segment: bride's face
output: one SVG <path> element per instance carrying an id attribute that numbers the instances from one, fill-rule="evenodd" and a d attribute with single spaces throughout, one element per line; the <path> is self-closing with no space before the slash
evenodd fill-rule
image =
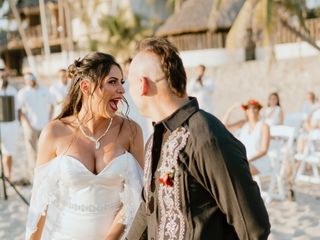
<path id="1" fill-rule="evenodd" d="M 109 74 L 105 77 L 101 84 L 101 86 L 97 87 L 92 95 L 91 104 L 91 109 L 92 113 L 96 116 L 106 117 L 106 118 L 114 116 L 118 110 L 119 105 L 123 98 L 125 91 L 123 86 L 124 82 L 122 72 L 116 65 L 113 65 L 110 70 Z"/>

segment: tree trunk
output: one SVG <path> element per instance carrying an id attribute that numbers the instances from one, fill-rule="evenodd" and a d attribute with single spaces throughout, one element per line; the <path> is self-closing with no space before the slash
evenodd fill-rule
<path id="1" fill-rule="evenodd" d="M 63 2 L 64 4 L 64 8 L 66 19 L 67 36 L 68 52 L 74 50 L 73 47 L 73 40 L 72 31 L 71 20 L 71 16 L 69 2 L 68 0 L 64 0 Z"/>
<path id="2" fill-rule="evenodd" d="M 45 5 L 44 0 L 39 0 L 40 18 L 41 21 L 42 37 L 44 48 L 45 61 L 45 65 L 47 68 L 47 72 L 50 72 L 50 51 L 49 38 L 47 20 L 45 9 Z"/>

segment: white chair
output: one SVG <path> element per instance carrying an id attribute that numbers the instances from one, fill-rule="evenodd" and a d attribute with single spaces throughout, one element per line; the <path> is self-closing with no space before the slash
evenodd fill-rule
<path id="1" fill-rule="evenodd" d="M 297 154 L 295 155 L 295 159 L 300 160 L 300 165 L 298 168 L 296 177 L 295 181 L 300 181 L 319 184 L 320 182 L 319 166 L 320 164 L 320 130 L 315 130 L 311 132 L 310 132 L 304 152 L 301 154 Z M 308 174 L 306 170 L 306 165 L 310 165 L 312 169 L 312 174 Z"/>
<path id="2" fill-rule="evenodd" d="M 271 162 L 272 168 L 270 173 L 262 174 L 264 175 L 259 174 L 254 177 L 258 184 L 261 190 L 260 177 L 269 176 L 271 177 L 267 190 L 268 191 L 261 191 L 263 197 L 267 203 L 273 200 L 284 200 L 286 196 L 285 178 L 286 170 L 289 163 L 293 167 L 293 163 L 291 162 L 293 154 L 293 147 L 296 129 L 293 127 L 281 125 L 270 127 L 270 134 L 271 138 L 270 143 L 268 154 Z"/>
<path id="3" fill-rule="evenodd" d="M 292 113 L 286 114 L 284 121 L 284 125 L 293 127 L 298 130 L 301 128 L 304 121 L 307 117 L 307 114 L 302 112 L 294 112 L 296 113 Z"/>

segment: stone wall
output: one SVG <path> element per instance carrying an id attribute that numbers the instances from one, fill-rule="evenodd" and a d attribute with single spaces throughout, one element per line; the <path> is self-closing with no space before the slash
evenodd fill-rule
<path id="1" fill-rule="evenodd" d="M 211 67 L 207 68 L 207 74 L 211 76 L 215 82 L 215 90 L 213 94 L 214 108 L 214 114 L 220 118 L 230 106 L 236 102 L 244 102 L 251 98 L 257 99 L 266 106 L 269 93 L 276 91 L 280 94 L 281 102 L 285 113 L 295 112 L 300 110 L 304 100 L 308 91 L 313 91 L 320 97 L 320 55 L 315 57 L 300 58 L 287 60 L 279 60 L 274 62 L 270 65 L 268 61 L 256 61 Z M 195 68 L 188 68 L 187 73 L 189 78 L 195 75 Z"/>

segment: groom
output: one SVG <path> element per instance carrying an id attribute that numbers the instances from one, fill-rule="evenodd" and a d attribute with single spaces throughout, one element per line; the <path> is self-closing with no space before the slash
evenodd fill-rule
<path id="1" fill-rule="evenodd" d="M 267 239 L 270 232 L 270 225 L 267 212 L 256 183 L 252 179 L 250 174 L 244 146 L 226 130 L 222 123 L 215 117 L 199 108 L 197 100 L 186 95 L 186 74 L 181 60 L 175 47 L 165 39 L 157 38 L 150 38 L 142 41 L 138 46 L 137 53 L 133 59 L 129 71 L 130 92 L 141 114 L 154 120 L 154 133 L 146 145 L 144 187 L 142 202 L 127 236 L 128 240 L 147 239 L 151 240 L 178 239 L 196 240 L 229 239 Z"/>

